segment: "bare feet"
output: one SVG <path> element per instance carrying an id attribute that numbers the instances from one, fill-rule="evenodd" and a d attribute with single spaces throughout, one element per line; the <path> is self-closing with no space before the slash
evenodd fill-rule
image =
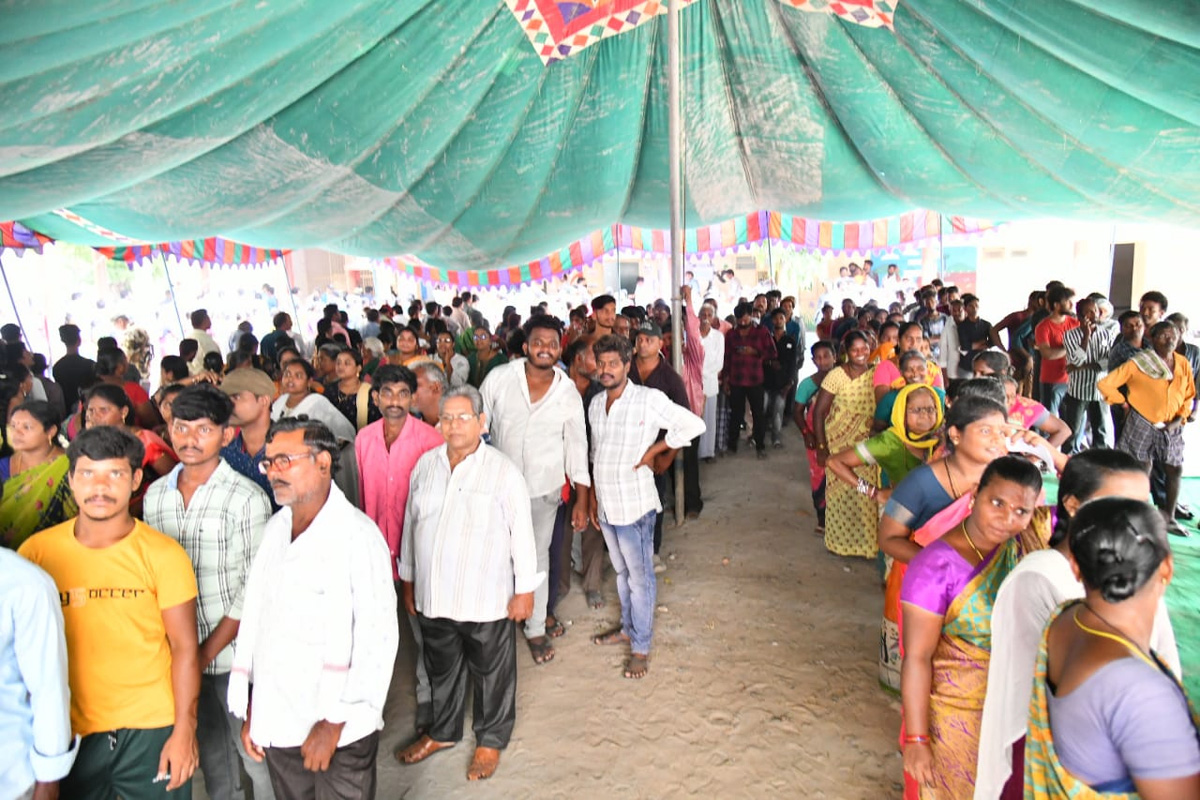
<path id="1" fill-rule="evenodd" d="M 455 742 L 441 742 L 434 740 L 428 735 L 423 735 L 414 743 L 396 753 L 397 760 L 404 764 L 417 764 L 437 752 L 454 746 Z"/>
<path id="2" fill-rule="evenodd" d="M 629 636 L 624 633 L 621 627 L 617 627 L 604 633 L 592 637 L 593 644 L 602 645 L 610 645 L 626 643 L 630 641 Z"/>
<path id="3" fill-rule="evenodd" d="M 625 663 L 624 677 L 630 679 L 639 679 L 644 677 L 648 671 L 648 655 L 633 653 Z"/>
<path id="4" fill-rule="evenodd" d="M 541 665 L 553 660 L 555 654 L 555 650 L 546 635 L 526 640 L 535 664 Z"/>
<path id="5" fill-rule="evenodd" d="M 500 758 L 500 750 L 492 748 L 477 747 L 471 764 L 468 770 L 467 776 L 469 781 L 477 781 L 489 779 L 497 770 Z"/>
<path id="6" fill-rule="evenodd" d="M 593 609 L 600 609 L 604 607 L 605 603 L 602 593 L 599 591 L 593 590 L 586 592 L 586 598 L 588 606 Z"/>

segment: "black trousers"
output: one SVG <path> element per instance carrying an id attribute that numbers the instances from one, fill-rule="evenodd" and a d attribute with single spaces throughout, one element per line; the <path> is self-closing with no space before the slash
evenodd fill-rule
<path id="1" fill-rule="evenodd" d="M 425 661 L 432 689 L 433 724 L 429 731 L 430 738 L 440 742 L 459 742 L 463 737 L 466 691 L 469 674 L 473 695 L 473 727 L 477 747 L 503 749 L 508 745 L 515 722 L 517 673 L 514 624 L 509 618 L 482 623 L 419 616 L 425 647 Z"/>
<path id="2" fill-rule="evenodd" d="M 729 395 L 730 411 L 730 420 L 728 446 L 730 451 L 737 452 L 740 436 L 740 425 L 744 420 L 747 402 L 749 402 L 752 418 L 753 439 L 757 450 L 763 450 L 765 446 L 765 431 L 766 421 L 763 406 L 764 390 L 762 385 L 745 387 L 731 386 Z"/>
<path id="3" fill-rule="evenodd" d="M 350 744 L 337 748 L 332 756 L 328 770 L 324 772 L 313 772 L 305 769 L 300 747 L 264 747 L 268 770 L 277 800 L 373 800 L 376 795 L 376 764 L 379 736 L 377 731 Z"/>

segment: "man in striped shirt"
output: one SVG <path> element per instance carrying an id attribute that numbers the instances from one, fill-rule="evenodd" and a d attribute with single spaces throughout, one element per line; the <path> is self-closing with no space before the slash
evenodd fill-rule
<path id="1" fill-rule="evenodd" d="M 241 779 L 242 765 L 250 778 L 255 799 L 275 797 L 266 765 L 249 757 L 241 745 L 241 720 L 230 714 L 225 703 L 233 660 L 233 641 L 239 629 L 246 579 L 272 509 L 270 501 L 259 485 L 235 471 L 221 456 L 221 448 L 231 442 L 235 431 L 230 424 L 234 404 L 226 393 L 210 384 L 202 383 L 184 389 L 173 401 L 170 439 L 181 462 L 162 479 L 152 483 L 144 498 L 145 523 L 178 541 L 190 557 L 197 576 L 198 595 L 196 604 L 201 684 L 197 715 L 197 742 L 207 793 L 215 800 L 245 797 Z"/>
<path id="2" fill-rule="evenodd" d="M 658 390 L 637 385 L 629 380 L 633 351 L 628 339 L 612 335 L 600 338 L 593 346 L 598 368 L 597 380 L 607 390 L 593 399 L 587 412 L 592 432 L 593 482 L 592 521 L 602 530 L 617 577 L 617 585 L 621 606 L 621 625 L 592 639 L 595 644 L 630 644 L 631 653 L 624 670 L 625 678 L 643 678 L 647 673 L 657 589 L 652 562 L 654 519 L 661 508 L 653 477 L 678 451 L 705 431 L 703 420 Z M 659 430 L 666 430 L 665 438 L 658 439 Z"/>
<path id="3" fill-rule="evenodd" d="M 1110 321 L 1113 306 L 1104 298 L 1088 297 L 1078 302 L 1076 309 L 1079 326 L 1067 331 L 1063 337 L 1068 378 L 1067 390 L 1061 406 L 1061 417 L 1071 429 L 1072 433 L 1063 450 L 1069 454 L 1080 452 L 1088 446 L 1088 426 L 1092 446 L 1111 446 L 1111 416 L 1108 408 L 1097 388 L 1097 381 L 1107 374 L 1107 363 L 1119 331 Z"/>
<path id="4" fill-rule="evenodd" d="M 497 448 L 484 445 L 481 438 L 486 422 L 481 394 L 470 385 L 449 390 L 440 403 L 440 425 L 445 444 L 424 454 L 414 467 L 404 520 L 399 572 L 406 611 L 418 617 L 424 641 L 425 661 L 431 686 L 433 722 L 427 733 L 396 755 L 403 764 L 415 764 L 462 740 L 466 690 L 472 685 L 476 749 L 467 776 L 471 781 L 489 778 L 499 766 L 500 751 L 507 746 L 515 723 L 517 674 L 514 621 L 529 619 L 534 607 L 534 591 L 547 577 L 538 567 L 529 493 L 519 468 Z"/>

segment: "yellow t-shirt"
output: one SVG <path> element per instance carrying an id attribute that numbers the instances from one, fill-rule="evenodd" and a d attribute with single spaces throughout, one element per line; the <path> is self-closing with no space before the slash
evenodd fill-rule
<path id="1" fill-rule="evenodd" d="M 130 534 L 113 546 L 99 549 L 89 548 L 75 540 L 73 519 L 29 537 L 18 552 L 50 574 L 58 587 L 65 625 L 73 731 L 81 736 L 124 728 L 149 729 L 171 726 L 175 720 L 170 651 L 161 612 L 198 596 L 193 567 L 184 549 L 174 540 L 138 520 Z"/>

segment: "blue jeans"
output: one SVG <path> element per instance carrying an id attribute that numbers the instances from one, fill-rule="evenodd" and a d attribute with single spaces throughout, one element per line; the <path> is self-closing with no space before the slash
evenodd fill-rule
<path id="1" fill-rule="evenodd" d="M 1052 415 L 1060 416 L 1059 411 L 1063 399 L 1066 395 L 1067 383 L 1046 383 L 1042 382 L 1042 403 Z"/>
<path id="2" fill-rule="evenodd" d="M 653 631 L 653 620 L 656 604 L 656 579 L 653 568 L 653 540 L 656 512 L 650 512 L 630 525 L 612 525 L 606 522 L 600 524 L 616 575 L 621 608 L 622 631 L 631 639 L 631 653 L 649 654 Z"/>

